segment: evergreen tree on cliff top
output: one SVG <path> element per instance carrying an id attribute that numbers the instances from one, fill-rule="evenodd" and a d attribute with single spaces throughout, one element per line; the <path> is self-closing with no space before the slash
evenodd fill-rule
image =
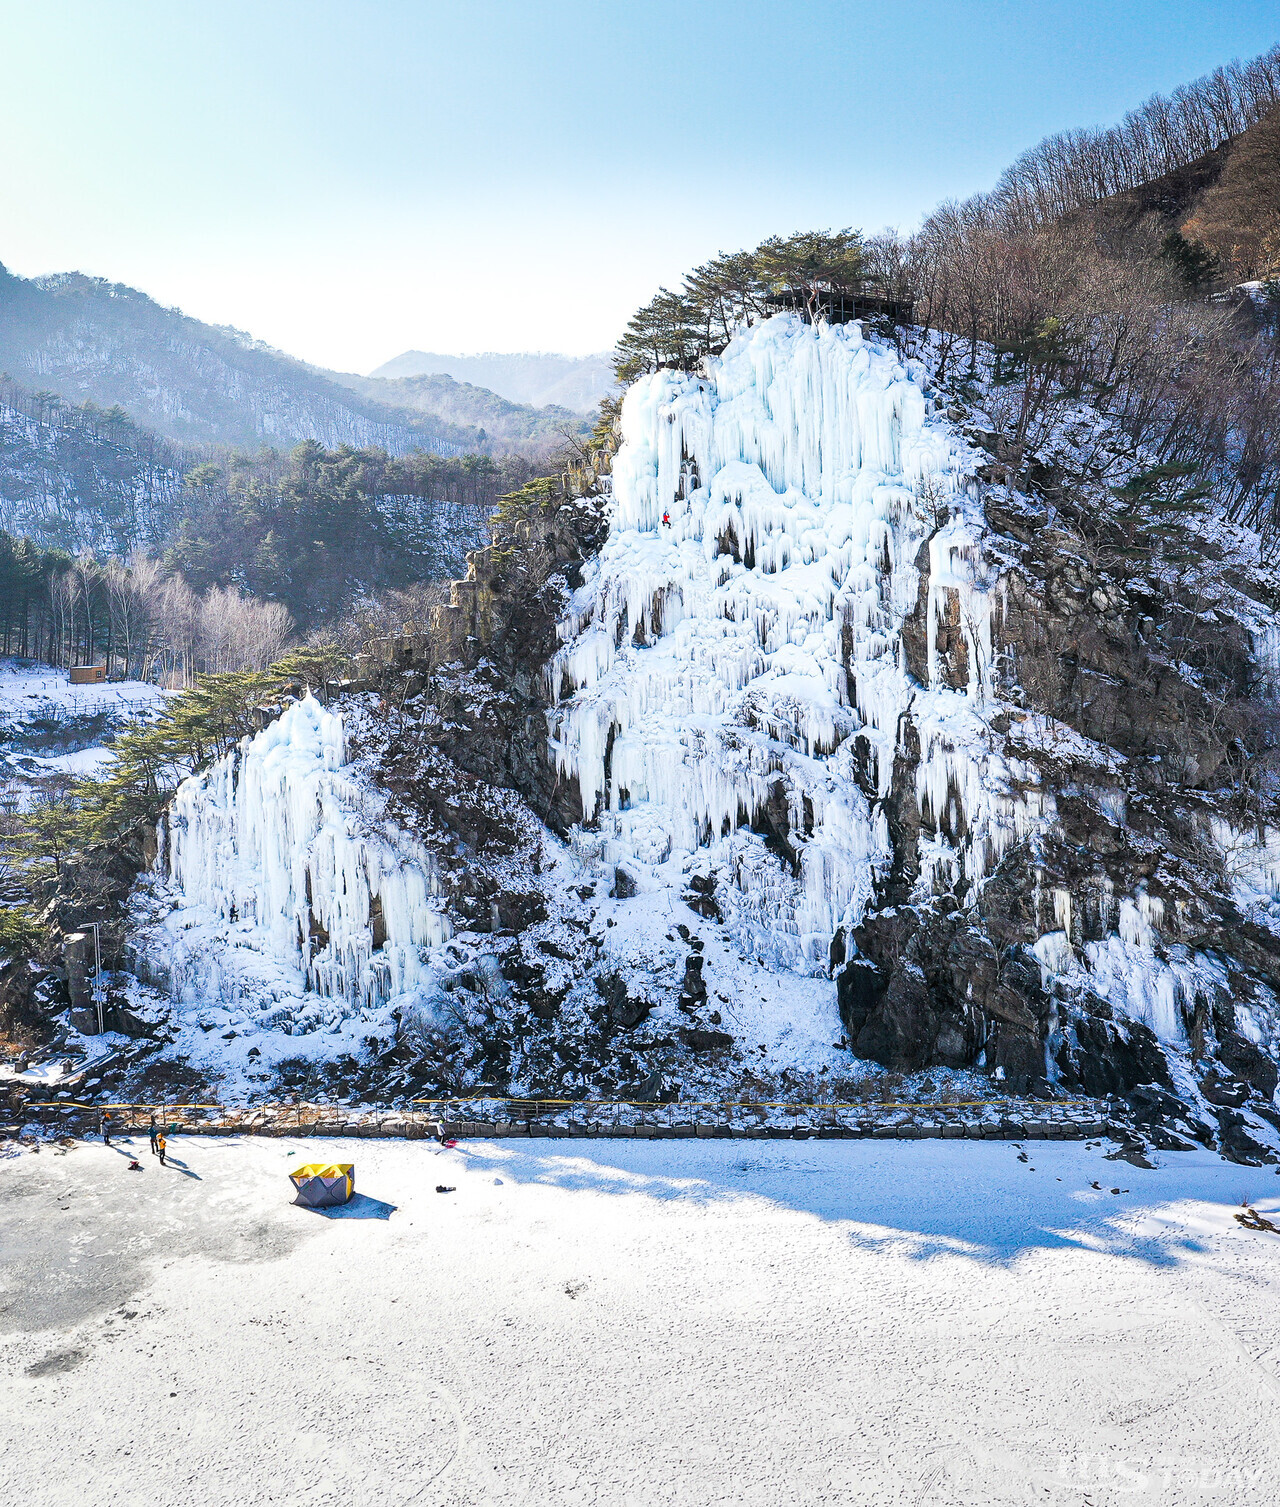
<path id="1" fill-rule="evenodd" d="M 678 292 L 662 288 L 652 301 L 632 318 L 616 349 L 615 370 L 622 385 L 664 366 L 690 371 L 700 358 L 725 345 L 739 326 L 770 313 L 769 295 L 790 292 L 801 295 L 810 319 L 818 317 L 824 292 L 857 290 L 865 283 L 867 271 L 862 233 L 848 228 L 840 231 L 813 231 L 770 237 L 753 250 L 722 254 L 688 274 Z"/>

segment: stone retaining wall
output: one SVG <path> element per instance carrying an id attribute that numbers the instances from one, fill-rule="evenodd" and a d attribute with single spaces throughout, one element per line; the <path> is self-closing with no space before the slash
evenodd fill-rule
<path id="1" fill-rule="evenodd" d="M 712 1106 L 592 1106 L 587 1114 L 568 1106 L 552 1111 L 462 1118 L 454 1105 L 442 1110 L 359 1110 L 333 1106 L 222 1107 L 156 1106 L 157 1121 L 181 1134 L 425 1138 L 802 1139 L 956 1139 L 1009 1140 L 1126 1138 L 1132 1129 L 1110 1113 L 1110 1106 L 1076 1104 L 1066 1105 L 880 1106 L 723 1106 L 717 1114 Z M 98 1127 L 98 1110 L 92 1106 L 42 1106 L 38 1117 L 48 1128 L 61 1128 L 71 1134 L 93 1133 Z M 146 1133 L 152 1111 L 145 1105 L 113 1109 L 116 1134 Z"/>

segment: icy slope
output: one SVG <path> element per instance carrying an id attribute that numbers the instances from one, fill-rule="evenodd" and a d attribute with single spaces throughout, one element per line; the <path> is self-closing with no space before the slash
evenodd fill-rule
<path id="1" fill-rule="evenodd" d="M 139 901 L 139 919 L 150 920 L 140 945 L 143 969 L 199 1015 L 202 1007 L 221 1006 L 244 1012 L 240 1023 L 302 1034 L 374 1014 L 389 1001 L 413 991 L 426 977 L 425 952 L 449 937 L 430 857 L 382 821 L 381 798 L 346 769 L 343 720 L 309 696 L 204 773 L 182 783 L 166 816 L 150 894 Z"/>
<path id="2" fill-rule="evenodd" d="M 982 733 L 969 708 L 982 699 L 990 649 L 988 589 L 978 553 L 979 514 L 971 497 L 972 452 L 927 398 L 927 372 L 852 326 L 813 328 L 782 314 L 740 335 L 702 378 L 663 370 L 634 384 L 624 400 L 610 537 L 561 628 L 565 643 L 550 667 L 553 749 L 561 773 L 577 778 L 588 823 L 577 844 L 585 857 L 625 866 L 642 886 L 675 884 L 700 848 L 731 882 L 730 920 L 742 945 L 791 967 L 825 970 L 836 934 L 857 925 L 892 854 L 885 809 L 904 717 L 917 690 L 908 672 L 901 628 L 919 600 L 921 547 L 929 536 L 928 738 L 921 797 L 942 804 L 954 779 L 953 744 Z M 953 597 L 959 603 L 968 672 L 958 689 L 940 684 L 936 621 Z"/>

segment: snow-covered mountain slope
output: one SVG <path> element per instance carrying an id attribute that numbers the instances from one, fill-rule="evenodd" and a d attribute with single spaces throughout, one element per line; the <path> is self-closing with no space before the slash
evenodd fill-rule
<path id="1" fill-rule="evenodd" d="M 160 306 L 138 290 L 73 273 L 28 281 L 0 270 L 0 367 L 31 390 L 54 390 L 71 403 L 93 402 L 101 408 L 122 407 L 135 421 L 172 440 L 240 446 L 254 450 L 265 444 L 282 448 L 313 438 L 326 445 L 381 446 L 398 455 L 419 447 L 452 456 L 472 446 L 475 434 L 357 396 L 319 372 L 235 330 L 211 326 Z"/>
<path id="2" fill-rule="evenodd" d="M 135 548 L 160 542 L 171 525 L 187 459 L 179 450 L 136 428 L 125 416 L 69 408 L 45 395 L 28 393 L 10 381 L 0 381 L 0 529 L 19 539 L 29 538 L 40 546 L 126 555 Z"/>

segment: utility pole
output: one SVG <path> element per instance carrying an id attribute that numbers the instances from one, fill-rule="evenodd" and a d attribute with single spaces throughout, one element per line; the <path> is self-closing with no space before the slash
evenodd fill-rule
<path id="1" fill-rule="evenodd" d="M 92 926 L 94 937 L 95 973 L 92 991 L 92 996 L 96 1006 L 98 1023 L 98 1035 L 103 1034 L 105 1027 L 104 1017 L 105 995 L 105 987 L 103 981 L 100 942 L 100 924 L 95 922 Z"/>

